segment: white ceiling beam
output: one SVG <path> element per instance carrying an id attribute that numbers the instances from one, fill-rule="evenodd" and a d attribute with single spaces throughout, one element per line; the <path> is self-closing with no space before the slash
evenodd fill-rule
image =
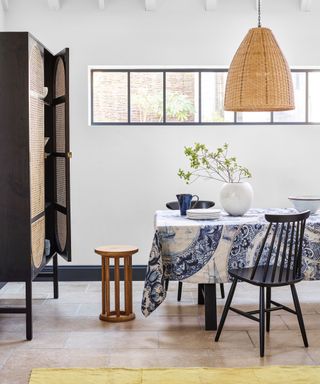
<path id="1" fill-rule="evenodd" d="M 61 6 L 60 0 L 48 0 L 48 5 L 50 9 L 54 10 L 58 10 L 62 7 Z"/>
<path id="2" fill-rule="evenodd" d="M 145 0 L 145 10 L 148 11 L 155 11 L 156 9 L 157 4 L 157 0 Z"/>
<path id="3" fill-rule="evenodd" d="M 9 6 L 8 1 L 9 0 L 1 0 L 2 7 L 3 11 L 8 11 Z"/>
<path id="4" fill-rule="evenodd" d="M 310 12 L 312 7 L 312 0 L 300 0 L 300 7 L 301 11 L 308 12 Z"/>
<path id="5" fill-rule="evenodd" d="M 104 10 L 105 8 L 105 0 L 98 0 L 98 6 L 100 10 Z"/>
<path id="6" fill-rule="evenodd" d="M 217 7 L 218 0 L 205 0 L 205 10 L 208 11 L 214 11 L 218 8 Z"/>

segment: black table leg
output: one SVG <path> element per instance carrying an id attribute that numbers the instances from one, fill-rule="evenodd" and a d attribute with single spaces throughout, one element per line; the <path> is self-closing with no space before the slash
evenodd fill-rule
<path id="1" fill-rule="evenodd" d="M 198 305 L 204 305 L 204 284 L 198 284 Z"/>
<path id="2" fill-rule="evenodd" d="M 205 330 L 217 330 L 217 316 L 216 295 L 216 284 L 204 284 L 204 293 L 205 315 Z"/>

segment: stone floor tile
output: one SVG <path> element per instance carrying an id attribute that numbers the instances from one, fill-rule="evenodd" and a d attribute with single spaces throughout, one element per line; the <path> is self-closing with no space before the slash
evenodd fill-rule
<path id="1" fill-rule="evenodd" d="M 208 366 L 208 356 L 206 348 L 202 350 L 196 349 L 155 349 L 147 350 L 139 349 L 123 350 L 115 349 L 109 357 L 109 367 L 124 367 L 135 368 L 142 367 L 146 368 L 157 367 L 204 367 Z"/>
<path id="2" fill-rule="evenodd" d="M 210 359 L 208 366 L 219 367 L 249 367 L 258 366 L 281 365 L 313 365 L 315 363 L 308 354 L 308 350 L 304 348 L 296 349 L 298 348 L 288 349 L 274 349 L 270 350 L 266 349 L 265 356 L 261 359 L 259 348 L 245 349 L 240 354 L 237 350 L 231 349 L 221 349 L 213 351 L 208 351 Z"/>
<path id="3" fill-rule="evenodd" d="M 257 322 L 251 320 L 244 317 L 240 315 L 234 316 L 231 315 L 232 312 L 230 311 L 225 322 L 224 326 L 224 330 L 236 331 L 237 330 L 253 330 L 258 329 L 259 325 Z M 272 316 L 271 321 L 271 329 L 277 330 L 282 329 L 288 329 L 288 327 L 285 323 L 280 316 Z M 205 317 L 200 315 L 200 324 L 204 330 L 205 324 Z M 218 315 L 218 324 L 221 316 Z M 244 310 L 241 306 L 238 306 L 239 309 Z"/>
<path id="4" fill-rule="evenodd" d="M 299 330 L 275 330 L 267 334 L 265 339 L 266 347 L 272 349 L 270 350 L 275 350 L 283 348 L 295 348 L 299 349 L 304 346 L 301 334 Z M 320 347 L 320 331 L 312 330 L 311 331 L 307 330 L 307 334 L 309 341 L 310 347 Z M 258 330 L 256 331 L 249 331 L 250 337 L 255 347 L 259 348 L 259 334 Z"/>
<path id="5" fill-rule="evenodd" d="M 211 343 L 209 348 L 215 350 L 232 350 L 238 352 L 240 348 L 243 351 L 250 351 L 255 347 L 247 331 L 243 330 L 232 331 L 228 330 L 223 330 L 220 337 L 219 341 L 215 342 L 214 340 L 216 332 L 210 333 L 212 332 L 205 331 L 206 335 L 207 334 L 211 333 L 210 339 Z"/>
<path id="6" fill-rule="evenodd" d="M 304 313 L 303 316 L 304 321 L 306 330 L 320 330 L 320 315 L 318 314 L 308 314 Z M 284 314 L 286 315 L 281 315 L 281 317 L 286 324 L 289 329 L 294 330 L 300 330 L 298 320 L 296 315 L 292 314 Z"/>
<path id="7" fill-rule="evenodd" d="M 76 350 L 56 349 L 19 349 L 10 356 L 0 370 L 1 384 L 27 384 L 30 376 L 31 370 L 34 368 L 44 368 L 57 367 L 61 368 L 82 367 L 104 367 L 108 366 L 108 355 L 102 351 L 93 349 L 86 350 L 74 349 Z"/>
<path id="8" fill-rule="evenodd" d="M 116 348 L 138 348 L 145 349 L 158 348 L 158 332 L 132 331 L 117 331 L 115 332 L 72 332 L 68 338 L 66 344 L 66 348 L 79 348 L 83 349 L 100 348 L 107 351 Z"/>
<path id="9" fill-rule="evenodd" d="M 194 331 L 190 332 L 189 330 L 182 330 L 178 331 L 159 331 L 159 348 L 172 349 L 182 348 L 191 349 L 196 349 L 211 348 L 213 343 L 213 333 L 206 331 Z"/>

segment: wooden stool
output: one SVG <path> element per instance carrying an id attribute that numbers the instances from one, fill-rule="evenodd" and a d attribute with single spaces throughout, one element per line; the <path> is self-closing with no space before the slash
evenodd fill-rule
<path id="1" fill-rule="evenodd" d="M 119 245 L 109 245 L 96 248 L 94 253 L 101 255 L 102 261 L 102 312 L 100 315 L 100 320 L 112 322 L 122 322 L 132 320 L 136 317 L 133 312 L 132 303 L 132 255 L 138 252 L 138 248 L 133 246 Z M 120 310 L 120 259 L 124 258 L 124 276 L 125 298 L 125 311 Z M 114 280 L 115 302 L 115 310 L 110 311 L 110 258 L 114 258 Z"/>

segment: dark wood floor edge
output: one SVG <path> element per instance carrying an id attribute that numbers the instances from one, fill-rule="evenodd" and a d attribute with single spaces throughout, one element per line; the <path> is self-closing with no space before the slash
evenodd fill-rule
<path id="1" fill-rule="evenodd" d="M 59 266 L 59 281 L 101 281 L 101 266 L 91 265 L 68 265 L 64 266 Z M 133 281 L 144 281 L 147 267 L 146 265 L 136 265 L 132 267 L 132 277 Z M 53 266 L 47 266 L 41 271 L 44 273 L 53 273 Z M 51 278 L 45 277 L 37 277 L 34 281 L 51 281 Z M 110 270 L 111 279 L 113 279 L 113 267 L 111 267 Z M 120 268 L 120 276 L 123 280 L 123 268 Z M 5 286 L 6 282 L 0 282 L 0 289 Z"/>
<path id="2" fill-rule="evenodd" d="M 59 267 L 59 281 L 101 281 L 101 266 L 95 265 L 64 265 Z M 133 265 L 132 268 L 132 277 L 133 281 L 144 281 L 147 267 L 146 265 Z M 47 273 L 52 273 L 52 266 L 46 266 L 42 272 Z M 34 280 L 37 281 L 45 281 L 50 280 L 47 278 L 41 278 L 39 277 Z M 120 276 L 123 280 L 123 268 L 120 268 Z M 113 267 L 110 268 L 111 279 L 113 279 Z"/>

